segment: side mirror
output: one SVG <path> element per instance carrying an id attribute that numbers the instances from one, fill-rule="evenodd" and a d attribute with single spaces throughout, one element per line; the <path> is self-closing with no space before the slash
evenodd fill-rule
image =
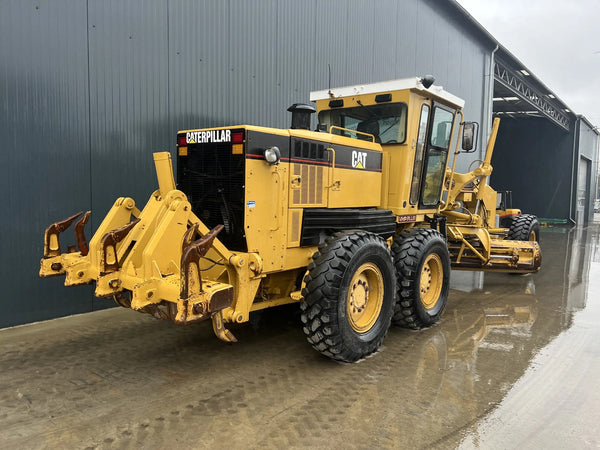
<path id="1" fill-rule="evenodd" d="M 466 122 L 463 124 L 462 145 L 462 150 L 468 153 L 475 151 L 476 145 L 478 126 L 477 122 Z"/>

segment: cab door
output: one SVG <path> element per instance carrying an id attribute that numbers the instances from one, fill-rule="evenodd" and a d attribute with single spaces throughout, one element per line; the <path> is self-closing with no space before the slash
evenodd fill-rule
<path id="1" fill-rule="evenodd" d="M 419 206 L 420 209 L 434 209 L 439 205 L 448 157 L 449 148 L 453 127 L 455 114 L 455 110 L 434 102 L 429 121 L 425 151 L 420 185 Z"/>

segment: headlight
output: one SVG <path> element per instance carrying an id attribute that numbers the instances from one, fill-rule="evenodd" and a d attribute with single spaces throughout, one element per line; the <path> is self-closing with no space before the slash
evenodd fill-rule
<path id="1" fill-rule="evenodd" d="M 270 165 L 279 164 L 281 156 L 281 154 L 279 148 L 275 146 L 265 149 L 264 154 L 265 159 Z"/>

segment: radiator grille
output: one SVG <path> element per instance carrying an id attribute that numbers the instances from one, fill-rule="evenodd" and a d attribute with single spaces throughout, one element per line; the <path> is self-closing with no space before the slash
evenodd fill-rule
<path id="1" fill-rule="evenodd" d="M 293 164 L 293 175 L 301 178 L 300 189 L 293 189 L 292 200 L 292 206 L 318 206 L 323 205 L 323 184 L 324 168 L 320 166 L 304 164 Z"/>
<path id="2" fill-rule="evenodd" d="M 290 242 L 294 243 L 298 243 L 300 241 L 301 219 L 301 212 L 297 210 L 293 210 L 291 213 L 291 225 Z"/>
<path id="3" fill-rule="evenodd" d="M 233 154 L 231 143 L 220 144 L 211 143 L 188 145 L 188 156 L 178 156 L 178 188 L 186 194 L 194 212 L 210 229 L 222 223 L 225 227 L 218 237 L 230 250 L 239 251 L 248 251 L 244 231 L 244 210 L 245 158 L 244 154 Z"/>

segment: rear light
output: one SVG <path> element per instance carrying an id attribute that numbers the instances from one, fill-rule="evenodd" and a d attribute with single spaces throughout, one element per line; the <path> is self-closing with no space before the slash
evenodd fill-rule
<path id="1" fill-rule="evenodd" d="M 242 131 L 237 131 L 232 133 L 232 144 L 242 144 L 244 140 L 244 132 Z"/>
<path id="2" fill-rule="evenodd" d="M 186 135 L 184 134 L 180 135 L 178 135 L 178 139 L 177 142 L 178 146 L 186 146 L 187 144 L 187 142 Z"/>

